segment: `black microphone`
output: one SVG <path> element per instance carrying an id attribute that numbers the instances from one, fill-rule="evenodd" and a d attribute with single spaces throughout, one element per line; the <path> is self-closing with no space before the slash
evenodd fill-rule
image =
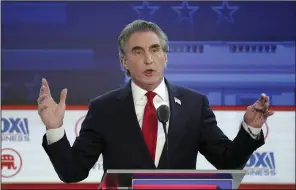
<path id="1" fill-rule="evenodd" d="M 157 112 L 157 116 L 158 120 L 162 123 L 164 132 L 165 134 L 165 138 L 166 154 L 166 161 L 167 169 L 169 169 L 169 164 L 168 143 L 168 133 L 166 129 L 166 124 L 169 119 L 170 115 L 170 110 L 168 106 L 166 105 L 162 105 L 158 107 Z"/>

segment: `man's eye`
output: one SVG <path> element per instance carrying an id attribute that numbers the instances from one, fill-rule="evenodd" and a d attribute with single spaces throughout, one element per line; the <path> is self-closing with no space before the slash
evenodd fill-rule
<path id="1" fill-rule="evenodd" d="M 158 52 L 159 50 L 159 48 L 153 48 L 152 52 L 153 51 L 154 52 Z"/>

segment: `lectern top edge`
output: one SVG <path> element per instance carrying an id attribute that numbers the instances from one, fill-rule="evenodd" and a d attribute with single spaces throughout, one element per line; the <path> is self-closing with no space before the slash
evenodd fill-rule
<path id="1" fill-rule="evenodd" d="M 246 172 L 245 170 L 173 170 L 175 169 L 167 170 L 160 170 L 156 169 L 146 170 L 148 169 L 140 170 L 130 169 L 126 170 L 122 169 L 111 169 L 106 171 L 101 182 L 99 187 L 104 189 L 112 187 L 120 187 L 120 189 L 125 188 L 129 189 L 139 185 L 149 185 L 150 189 L 153 186 L 157 187 L 161 183 L 163 183 L 162 186 L 168 185 L 167 181 L 173 182 L 180 185 L 186 186 L 186 184 L 191 186 L 210 185 L 215 185 L 220 188 L 231 189 L 237 189 L 239 186 Z"/>
<path id="2" fill-rule="evenodd" d="M 161 170 L 157 169 L 149 170 L 124 170 L 122 169 L 118 170 L 114 169 L 110 169 L 109 171 L 108 169 L 106 173 L 114 174 L 131 173 L 171 173 L 169 174 L 176 173 L 180 173 L 178 174 L 187 173 L 221 173 L 238 174 L 244 174 L 247 172 L 243 170 L 172 170 Z"/>

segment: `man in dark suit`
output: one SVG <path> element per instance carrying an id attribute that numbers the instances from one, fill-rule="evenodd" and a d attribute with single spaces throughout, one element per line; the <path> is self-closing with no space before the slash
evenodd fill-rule
<path id="1" fill-rule="evenodd" d="M 80 133 L 72 147 L 70 145 L 63 128 L 63 119 L 65 111 L 67 89 L 62 90 L 59 104 L 55 103 L 50 94 L 50 90 L 46 79 L 42 79 L 42 85 L 38 102 L 38 108 L 39 114 L 47 130 L 42 144 L 61 180 L 65 182 L 79 182 L 87 177 L 90 170 L 102 153 L 104 170 L 111 169 L 159 169 L 163 168 L 176 169 L 195 169 L 198 151 L 202 154 L 218 169 L 242 169 L 252 153 L 265 143 L 261 128 L 266 120 L 273 112 L 268 110 L 269 104 L 269 97 L 264 94 L 252 105 L 248 107 L 242 121 L 242 126 L 234 140 L 229 140 L 218 127 L 214 114 L 209 105 L 207 97 L 193 90 L 171 84 L 164 78 L 164 72 L 167 61 L 168 45 L 168 39 L 164 32 L 154 23 L 138 20 L 131 23 L 124 28 L 118 39 L 121 62 L 131 78 L 130 82 L 124 87 L 107 93 L 91 100 L 88 112 L 81 128 Z M 169 106 L 171 115 L 167 124 L 168 134 L 168 155 L 165 145 L 165 139 L 162 127 L 156 116 L 156 109 L 163 104 Z"/>

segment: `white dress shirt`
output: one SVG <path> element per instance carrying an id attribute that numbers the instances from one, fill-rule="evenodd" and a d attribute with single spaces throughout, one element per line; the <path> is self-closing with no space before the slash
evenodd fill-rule
<path id="1" fill-rule="evenodd" d="M 146 105 L 147 101 L 147 99 L 146 95 L 147 91 L 143 89 L 138 86 L 133 82 L 131 84 L 131 88 L 135 107 L 136 115 L 140 126 L 142 129 L 142 125 L 144 113 L 144 109 Z M 156 95 L 153 100 L 154 105 L 156 109 L 160 106 L 164 104 L 168 106 L 169 106 L 169 97 L 167 88 L 164 80 L 162 80 L 162 81 L 158 87 L 153 91 L 154 93 L 155 91 Z M 160 158 L 165 142 L 165 135 L 162 124 L 161 122 L 158 122 L 158 128 L 157 141 L 156 148 L 155 161 L 155 165 L 157 168 Z M 168 131 L 169 126 L 169 122 L 168 120 L 166 127 L 166 131 Z"/>
<path id="2" fill-rule="evenodd" d="M 138 86 L 133 82 L 131 82 L 131 88 L 135 107 L 136 115 L 140 126 L 142 129 L 142 124 L 144 112 L 144 108 L 145 108 L 147 102 L 147 98 L 145 95 L 147 91 L 143 89 Z M 163 79 L 159 86 L 153 91 L 157 94 L 154 98 L 153 101 L 154 105 L 156 109 L 161 105 L 166 104 L 164 105 L 170 106 L 169 103 L 169 99 L 168 90 L 165 83 L 164 79 Z M 156 150 L 155 159 L 155 165 L 157 168 L 160 158 L 165 142 L 165 133 L 164 133 L 162 124 L 158 121 L 158 130 Z M 59 127 L 61 128 L 53 129 L 48 129 L 46 132 L 48 144 L 51 144 L 58 141 L 59 140 L 63 137 L 65 132 L 63 127 Z M 248 129 L 249 128 L 254 135 L 258 135 L 262 129 L 258 128 L 254 128 L 250 126 L 249 126 L 243 121 L 242 123 L 244 128 L 250 135 L 253 139 L 257 138 L 251 134 Z M 168 121 L 166 126 L 168 131 L 169 126 L 169 122 Z"/>

